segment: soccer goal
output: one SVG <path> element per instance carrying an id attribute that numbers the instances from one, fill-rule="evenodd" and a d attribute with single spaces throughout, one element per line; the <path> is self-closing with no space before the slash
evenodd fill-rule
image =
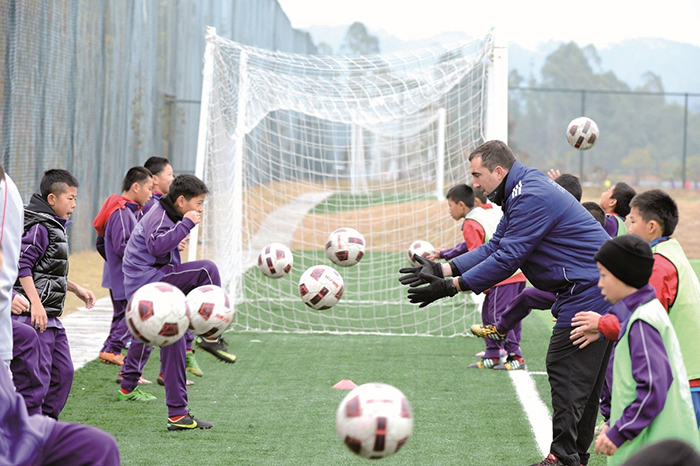
<path id="1" fill-rule="evenodd" d="M 407 301 L 406 289 L 398 281 L 400 268 L 408 266 L 407 251 L 414 240 L 426 240 L 438 247 L 452 247 L 461 240 L 460 224 L 450 218 L 443 195 L 453 185 L 470 181 L 468 153 L 487 139 L 507 137 L 507 49 L 495 46 L 493 34 L 467 42 L 388 56 L 318 56 L 287 54 L 246 46 L 217 36 L 215 29 L 207 28 L 197 171 L 211 189 L 199 231 L 200 257 L 213 259 L 221 269 L 222 279 L 238 310 L 234 330 L 455 336 L 467 334 L 470 325 L 479 319 L 481 297 L 465 293 L 421 309 Z M 332 265 L 323 251 L 329 233 L 340 227 L 352 227 L 364 235 L 367 249 L 360 263 L 353 267 L 335 267 L 344 279 L 345 291 L 340 303 L 320 312 L 305 306 L 298 294 L 298 281 L 304 271 L 315 264 Z M 288 246 L 295 256 L 291 273 L 279 279 L 270 279 L 259 273 L 256 263 L 260 249 L 274 241 Z"/>

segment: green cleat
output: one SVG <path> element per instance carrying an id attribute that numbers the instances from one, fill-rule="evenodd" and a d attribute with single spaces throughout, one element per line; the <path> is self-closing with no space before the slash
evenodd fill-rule
<path id="1" fill-rule="evenodd" d="M 491 358 L 482 358 L 482 360 L 471 364 L 466 367 L 469 369 L 492 369 L 498 364 L 498 359 L 495 360 Z"/>
<path id="2" fill-rule="evenodd" d="M 221 337 L 214 340 L 208 340 L 200 336 L 195 339 L 196 346 L 201 349 L 210 353 L 222 361 L 229 363 L 236 363 L 236 356 L 232 354 L 228 353 L 228 349 L 225 340 Z"/>
<path id="3" fill-rule="evenodd" d="M 525 370 L 526 366 L 524 360 L 520 357 L 514 354 L 510 354 L 504 363 L 494 366 L 494 370 L 505 370 L 509 371 L 516 370 Z"/>
<path id="4" fill-rule="evenodd" d="M 150 394 L 144 392 L 137 386 L 130 394 L 125 394 L 119 389 L 117 401 L 130 401 L 145 402 L 152 401 L 157 399 L 156 397 Z"/>
<path id="5" fill-rule="evenodd" d="M 167 427 L 168 431 L 188 430 L 199 429 L 209 429 L 213 427 L 213 424 L 209 422 L 200 420 L 195 418 L 189 413 L 177 421 L 173 421 L 169 418 L 167 423 Z"/>
<path id="6" fill-rule="evenodd" d="M 203 372 L 197 362 L 194 352 L 189 352 L 189 350 L 186 354 L 186 363 L 187 367 L 186 370 L 194 375 L 198 377 L 203 377 Z"/>

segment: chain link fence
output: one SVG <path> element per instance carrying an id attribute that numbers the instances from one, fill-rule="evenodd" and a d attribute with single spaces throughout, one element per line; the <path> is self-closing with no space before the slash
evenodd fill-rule
<path id="1" fill-rule="evenodd" d="M 50 168 L 65 168 L 72 172 L 80 183 L 78 202 L 70 231 L 71 247 L 74 252 L 92 248 L 94 243 L 93 219 L 108 195 L 120 192 L 122 178 L 130 166 L 143 164 L 149 156 L 164 156 L 170 159 L 176 173 L 194 172 L 199 116 L 199 101 L 201 94 L 205 26 L 215 26 L 219 34 L 239 42 L 269 49 L 315 55 L 316 49 L 308 34 L 294 29 L 276 0 L 176 0 L 58 0 L 52 1 L 0 0 L 0 49 L 0 75 L 2 132 L 0 136 L 3 166 L 17 184 L 25 202 L 37 191 L 43 172 Z"/>

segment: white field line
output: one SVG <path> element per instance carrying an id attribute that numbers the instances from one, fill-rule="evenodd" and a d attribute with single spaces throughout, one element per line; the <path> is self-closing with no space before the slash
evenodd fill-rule
<path id="1" fill-rule="evenodd" d="M 542 401 L 535 386 L 534 381 L 531 376 L 527 371 L 510 371 L 509 374 L 516 391 L 519 400 L 523 408 L 530 423 L 537 445 L 542 457 L 548 456 L 553 436 L 551 418 L 548 409 Z"/>

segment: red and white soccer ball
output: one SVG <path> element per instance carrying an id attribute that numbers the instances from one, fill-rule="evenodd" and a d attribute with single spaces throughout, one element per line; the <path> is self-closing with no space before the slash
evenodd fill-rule
<path id="1" fill-rule="evenodd" d="M 596 123 L 592 119 L 585 117 L 579 117 L 570 122 L 567 128 L 566 137 L 569 144 L 573 147 L 580 150 L 587 150 L 593 147 L 599 137 L 599 129 Z"/>
<path id="2" fill-rule="evenodd" d="M 264 275 L 270 278 L 279 278 L 287 274 L 291 270 L 293 263 L 293 255 L 288 247 L 280 243 L 271 243 L 262 248 L 259 254 L 257 263 L 260 270 Z"/>
<path id="3" fill-rule="evenodd" d="M 348 267 L 356 265 L 363 258 L 365 247 L 365 240 L 362 234 L 354 229 L 345 227 L 337 229 L 331 233 L 326 242 L 325 249 L 327 255 L 332 262 L 343 267 Z"/>
<path id="4" fill-rule="evenodd" d="M 187 309 L 186 298 L 183 292 L 173 285 L 162 282 L 155 282 L 143 286 L 136 291 L 129 302 L 125 317 L 127 325 L 133 336 L 146 344 L 154 346 L 166 346 L 174 343 L 182 337 L 189 327 L 189 320 L 187 316 Z"/>
<path id="5" fill-rule="evenodd" d="M 196 335 L 200 335 L 207 338 L 215 338 L 223 334 L 232 323 L 235 312 L 226 293 L 221 287 L 214 285 L 205 285 L 196 288 L 189 292 L 186 298 L 188 311 L 187 312 L 190 323 L 190 328 Z"/>
<path id="6" fill-rule="evenodd" d="M 413 427 L 413 418 L 410 404 L 402 392 L 393 386 L 381 383 L 367 383 L 359 386 L 351 391 L 342 401 L 336 413 L 336 427 L 339 437 L 352 452 L 365 458 L 376 459 L 387 457 L 397 452 L 406 442 L 412 433 Z"/>
<path id="7" fill-rule="evenodd" d="M 409 262 L 416 267 L 421 265 L 413 260 L 413 255 L 416 254 L 423 257 L 427 257 L 427 256 L 435 253 L 435 247 L 427 241 L 419 240 L 413 242 L 408 249 L 407 253 Z"/>
<path id="8" fill-rule="evenodd" d="M 344 283 L 342 277 L 336 270 L 331 267 L 322 265 L 317 265 L 309 268 L 302 275 L 299 282 L 299 293 L 302 300 L 306 305 L 317 310 L 325 310 L 330 308 L 337 304 L 343 295 L 344 287 Z"/>

